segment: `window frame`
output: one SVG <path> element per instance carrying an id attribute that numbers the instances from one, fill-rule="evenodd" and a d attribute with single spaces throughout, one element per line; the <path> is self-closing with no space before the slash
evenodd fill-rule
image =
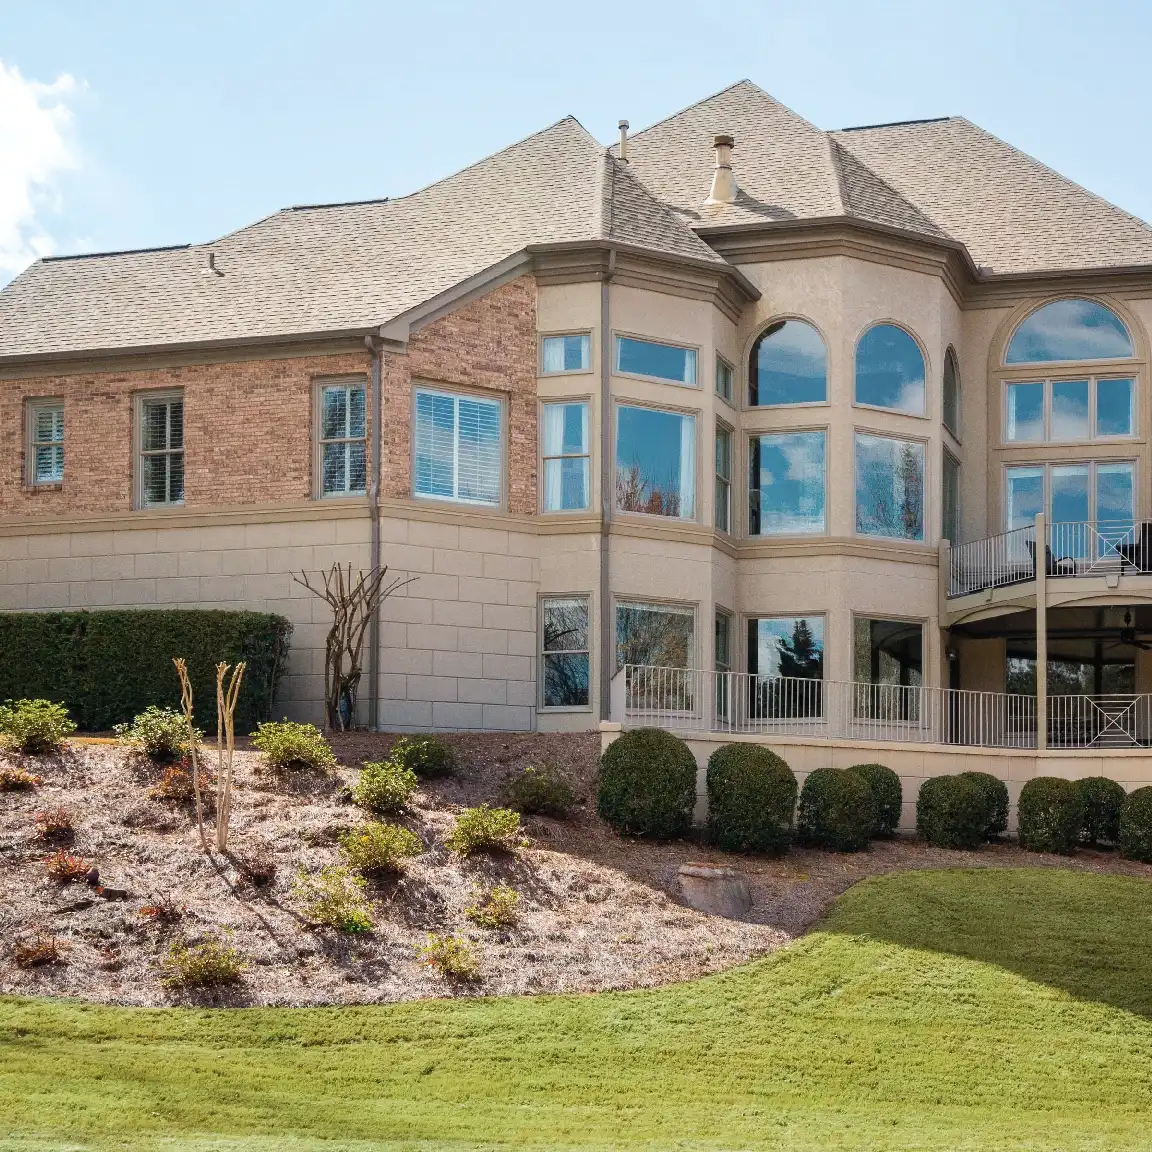
<path id="1" fill-rule="evenodd" d="M 593 468 L 593 456 L 592 449 L 593 439 L 591 395 L 570 397 L 540 397 L 538 408 L 538 511 L 541 516 L 579 516 L 592 510 L 594 502 L 594 490 L 596 478 Z M 546 454 L 544 427 L 544 410 L 550 406 L 565 406 L 582 405 L 588 410 L 588 435 L 586 452 L 579 454 L 570 453 L 555 455 Z M 588 499 L 584 507 L 577 509 L 546 509 L 547 488 L 547 472 L 546 465 L 549 460 L 584 459 L 588 461 Z"/>
<path id="2" fill-rule="evenodd" d="M 962 488 L 961 483 L 962 461 L 944 445 L 942 449 L 940 485 L 941 498 L 940 503 L 940 536 L 949 540 L 950 544 L 960 543 L 947 532 L 947 504 L 945 486 L 949 461 L 954 465 L 956 478 L 955 505 L 954 513 L 956 534 L 959 535 L 962 524 L 962 504 L 961 500 Z"/>
<path id="3" fill-rule="evenodd" d="M 573 329 L 571 330 L 541 332 L 538 336 L 538 375 L 544 377 L 551 377 L 581 375 L 587 375 L 593 373 L 594 369 L 593 365 L 594 361 L 592 341 L 593 334 L 590 329 Z M 545 342 L 550 339 L 559 339 L 569 337 L 580 337 L 587 342 L 588 356 L 588 367 L 576 369 L 546 370 L 545 365 Z"/>
<path id="4" fill-rule="evenodd" d="M 1071 368 L 1057 374 L 1013 373 L 1002 377 L 998 447 L 1009 449 L 1127 443 L 1139 440 L 1140 415 L 1139 392 L 1140 373 L 1135 371 L 1078 372 Z M 1088 418 L 1089 428 L 1087 437 L 1076 439 L 1052 439 L 1053 385 L 1078 382 L 1088 382 Z M 1042 439 L 1029 440 L 1008 438 L 1009 418 L 1009 397 L 1012 387 L 1038 383 L 1043 386 Z M 1131 381 L 1131 431 L 1126 434 L 1100 436 L 1097 432 L 1098 412 L 1098 386 L 1100 381 L 1125 380 Z"/>
<path id="5" fill-rule="evenodd" d="M 764 620 L 794 620 L 805 619 L 810 620 L 819 618 L 822 622 L 821 673 L 820 678 L 810 678 L 817 682 L 828 681 L 829 626 L 831 614 L 826 607 L 814 610 L 758 612 L 753 611 L 745 614 L 743 618 L 744 625 L 743 630 L 746 650 L 744 654 L 743 668 L 746 675 L 760 677 L 759 670 L 754 675 L 750 669 L 752 652 L 748 644 L 748 633 L 752 624 Z"/>
<path id="6" fill-rule="evenodd" d="M 617 673 L 622 669 L 623 665 L 619 663 L 619 651 L 618 614 L 621 607 L 636 606 L 655 609 L 667 609 L 674 614 L 690 616 L 692 623 L 691 647 L 687 655 L 685 670 L 691 670 L 697 667 L 700 647 L 699 624 L 699 604 L 695 602 L 640 595 L 612 595 L 612 625 L 613 667 Z"/>
<path id="7" fill-rule="evenodd" d="M 54 490 L 62 487 L 66 462 L 67 423 L 64 398 L 60 396 L 28 397 L 25 403 L 25 485 L 29 488 L 41 490 Z M 56 446 L 58 444 L 61 450 L 62 459 L 61 474 L 58 479 L 46 480 L 37 480 L 36 451 L 38 447 Z M 60 409 L 63 432 L 60 440 L 42 441 L 37 440 L 38 414 L 47 409 Z"/>
<path id="8" fill-rule="evenodd" d="M 714 392 L 724 403 L 735 410 L 736 406 L 735 399 L 737 386 L 736 377 L 736 368 L 722 354 L 716 353 L 714 366 L 715 380 Z M 726 369 L 728 376 L 728 388 L 727 392 L 720 390 L 721 368 Z"/>
<path id="9" fill-rule="evenodd" d="M 700 345 L 692 344 L 657 338 L 626 331 L 612 331 L 613 351 L 611 366 L 612 375 L 628 379 L 637 379 L 679 388 L 701 391 L 700 368 L 700 353 L 702 349 Z M 621 339 L 657 346 L 676 349 L 692 353 L 694 358 L 694 382 L 679 381 L 666 377 L 624 370 L 620 368 Z"/>
<path id="10" fill-rule="evenodd" d="M 729 536 L 734 536 L 733 511 L 733 475 L 735 471 L 735 462 L 736 445 L 734 429 L 723 420 L 716 417 L 714 431 L 714 451 L 713 455 L 714 471 L 713 528 Z M 728 467 L 729 475 L 725 477 L 721 475 L 717 458 L 721 437 L 727 437 L 728 445 Z M 726 524 L 721 528 L 717 514 L 719 504 L 720 484 L 726 485 Z"/>
<path id="11" fill-rule="evenodd" d="M 422 503 L 435 504 L 453 508 L 464 508 L 494 512 L 506 511 L 508 498 L 508 404 L 506 395 L 466 387 L 422 381 L 412 381 L 410 398 L 409 441 L 409 479 L 411 498 Z M 462 398 L 497 405 L 499 412 L 499 438 L 500 452 L 499 475 L 499 498 L 495 503 L 467 500 L 454 497 L 418 493 L 416 471 L 417 463 L 416 440 L 417 414 L 417 396 L 421 392 L 450 397 L 456 401 L 457 415 L 459 410 L 458 400 Z M 457 455 L 459 450 L 459 425 L 457 420 L 455 427 L 456 446 L 454 450 Z M 457 474 L 454 487 L 458 490 L 460 481 Z"/>
<path id="12" fill-rule="evenodd" d="M 314 380 L 314 477 L 314 499 L 355 499 L 365 497 L 371 485 L 372 462 L 369 450 L 369 432 L 370 422 L 368 384 L 366 377 L 353 375 L 345 377 L 319 377 Z M 325 439 L 323 435 L 323 404 L 325 391 L 332 388 L 351 389 L 358 386 L 363 390 L 365 399 L 365 424 L 363 437 L 340 437 Z M 333 443 L 347 444 L 363 443 L 365 448 L 365 489 L 350 489 L 329 493 L 324 491 L 324 446 Z"/>
<path id="13" fill-rule="evenodd" d="M 546 714 L 583 713 L 591 712 L 596 694 L 595 669 L 592 657 L 595 648 L 593 630 L 592 597 L 590 592 L 574 592 L 570 593 L 551 593 L 539 596 L 537 607 L 538 629 L 537 651 L 539 655 L 539 667 L 537 697 L 537 710 Z M 585 654 L 588 664 L 588 703 L 583 705 L 549 705 L 545 704 L 546 670 L 547 656 L 559 654 Z M 544 646 L 545 612 L 546 604 L 555 601 L 579 601 L 585 605 L 587 649 L 558 649 L 546 650 Z"/>
<path id="14" fill-rule="evenodd" d="M 929 382 L 931 378 L 931 362 L 924 345 L 912 329 L 906 325 L 893 319 L 877 319 L 868 323 L 857 334 L 852 351 L 852 406 L 861 410 L 881 412 L 912 419 L 925 420 L 932 420 L 931 411 Z M 858 368 L 859 346 L 863 339 L 874 329 L 881 327 L 892 327 L 905 333 L 912 341 L 920 353 L 923 367 L 923 411 L 916 412 L 894 407 L 872 404 L 858 399 Z"/>
<path id="15" fill-rule="evenodd" d="M 852 521 L 854 539 L 894 542 L 906 545 L 927 545 L 931 539 L 930 522 L 931 507 L 929 497 L 933 482 L 930 471 L 930 443 L 928 439 L 900 433 L 863 427 L 853 427 L 852 477 L 853 483 Z M 860 436 L 919 445 L 922 451 L 923 475 L 921 479 L 922 497 L 921 519 L 922 535 L 917 538 L 905 536 L 890 536 L 877 533 L 865 533 L 858 529 L 858 440 Z"/>
<path id="16" fill-rule="evenodd" d="M 1001 472 L 1001 523 L 1003 532 L 1009 532 L 1009 472 L 1016 468 L 1044 469 L 1043 482 L 1044 488 L 1043 511 L 1050 527 L 1053 522 L 1051 511 L 1052 488 L 1051 471 L 1053 467 L 1087 467 L 1089 474 L 1088 501 L 1090 513 L 1096 509 L 1098 496 L 1097 466 L 1128 465 L 1132 470 L 1132 520 L 1137 523 L 1140 519 L 1140 459 L 1138 455 L 1124 457 L 1088 458 L 1081 457 L 1052 460 L 1035 460 L 1019 459 L 1003 462 Z M 1086 523 L 1107 523 L 1090 518 Z"/>
<path id="17" fill-rule="evenodd" d="M 147 390 L 134 393 L 133 448 L 133 472 L 134 504 L 137 510 L 180 507 L 186 505 L 187 457 L 187 412 L 185 391 L 182 387 L 156 390 Z M 182 405 L 182 446 L 179 450 L 169 449 L 159 452 L 151 452 L 147 455 L 173 454 L 178 451 L 184 463 L 184 492 L 180 501 L 146 502 L 144 491 L 144 477 L 143 422 L 145 407 L 151 403 L 171 403 L 178 399 Z"/>
<path id="18" fill-rule="evenodd" d="M 691 524 L 700 522 L 701 512 L 701 491 L 700 428 L 704 414 L 702 410 L 648 402 L 626 396 L 612 396 L 612 507 L 613 515 L 642 518 L 645 522 Z M 616 487 L 619 465 L 619 412 L 621 408 L 634 408 L 679 416 L 693 420 L 693 512 L 691 516 L 674 516 L 623 509 L 619 507 Z"/>
<path id="19" fill-rule="evenodd" d="M 963 389 L 958 356 L 953 345 L 949 344 L 945 351 L 942 374 L 941 409 L 941 422 L 944 428 L 958 445 L 962 443 L 961 434 Z M 949 422 L 949 406 L 947 390 L 945 385 L 949 363 L 951 363 L 954 383 L 954 397 L 951 406 L 954 410 L 955 426 Z"/>
<path id="20" fill-rule="evenodd" d="M 1027 303 L 1022 312 L 1015 313 L 1015 317 L 1003 339 L 999 361 L 999 370 L 1011 372 L 1040 368 L 1050 371 L 1055 367 L 1060 370 L 1077 365 L 1135 364 L 1141 361 L 1143 357 L 1135 326 L 1112 302 L 1087 294 L 1064 294 L 1040 301 Z M 1051 306 L 1062 302 L 1087 303 L 1095 305 L 1113 315 L 1124 330 L 1131 350 L 1127 356 L 1112 356 L 1059 360 L 1010 361 L 1008 357 L 1012 344 L 1020 330 L 1029 320 Z"/>
<path id="21" fill-rule="evenodd" d="M 747 498 L 744 504 L 745 536 L 752 540 L 804 540 L 830 535 L 830 519 L 828 503 L 830 466 L 828 449 L 831 430 L 829 425 L 799 425 L 794 427 L 778 427 L 767 429 L 744 428 L 744 446 L 746 455 L 744 476 L 747 481 Z M 782 436 L 820 433 L 824 439 L 822 486 L 823 498 L 823 524 L 820 529 L 809 532 L 774 533 L 761 531 L 756 533 L 751 532 L 751 501 L 754 490 L 751 481 L 752 440 Z M 761 507 L 761 525 L 763 525 L 763 507 Z"/>
<path id="22" fill-rule="evenodd" d="M 810 317 L 794 314 L 786 314 L 772 317 L 758 326 L 747 345 L 744 360 L 748 375 L 741 397 L 741 410 L 751 413 L 832 406 L 832 357 L 829 342 L 823 330 Z M 792 322 L 805 325 L 815 331 L 823 344 L 825 372 L 824 380 L 825 396 L 823 400 L 808 400 L 753 404 L 750 400 L 752 381 L 752 357 L 758 343 L 772 325 L 780 322 L 787 323 Z"/>

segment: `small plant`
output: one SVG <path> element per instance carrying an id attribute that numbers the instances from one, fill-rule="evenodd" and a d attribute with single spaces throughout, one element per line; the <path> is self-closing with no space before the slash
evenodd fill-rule
<path id="1" fill-rule="evenodd" d="M 466 908 L 465 913 L 472 921 L 481 927 L 491 929 L 502 929 L 514 927 L 519 918 L 519 893 L 509 885 L 497 884 L 486 893 L 476 892 L 472 903 Z"/>
<path id="2" fill-rule="evenodd" d="M 42 928 L 38 928 L 30 933 L 17 937 L 13 945 L 13 961 L 18 967 L 25 968 L 38 967 L 58 963 L 61 959 L 63 946 L 59 938 Z"/>
<path id="3" fill-rule="evenodd" d="M 1054 853 L 1068 855 L 1074 852 L 1083 822 L 1080 792 L 1073 781 L 1056 777 L 1037 777 L 1028 781 L 1022 788 L 1018 804 L 1018 833 L 1020 845 L 1029 851 Z"/>
<path id="4" fill-rule="evenodd" d="M 34 821 L 37 835 L 42 841 L 53 842 L 70 841 L 74 835 L 74 827 L 72 817 L 68 810 L 60 805 L 40 811 L 35 814 Z"/>
<path id="5" fill-rule="evenodd" d="M 336 759 L 327 741 L 318 728 L 310 724 L 285 721 L 279 722 L 260 723 L 252 737 L 252 745 L 263 753 L 267 766 L 275 771 L 327 770 L 335 766 Z"/>
<path id="6" fill-rule="evenodd" d="M 92 861 L 68 852 L 64 849 L 60 849 L 55 853 L 46 859 L 45 864 L 46 872 L 50 878 L 61 883 L 70 883 L 86 879 L 92 867 Z"/>
<path id="7" fill-rule="evenodd" d="M 351 790 L 352 799 L 359 806 L 371 812 L 384 815 L 394 815 L 404 810 L 418 785 L 417 777 L 414 771 L 394 759 L 381 762 L 368 762 L 364 764 L 358 782 Z"/>
<path id="8" fill-rule="evenodd" d="M 1128 859 L 1152 863 L 1152 786 L 1146 786 L 1135 790 L 1127 796 L 1121 811 L 1119 825 L 1119 840 L 1121 855 Z"/>
<path id="9" fill-rule="evenodd" d="M 988 793 L 980 781 L 970 778 L 974 774 L 963 773 L 929 778 L 921 783 L 917 799 L 917 832 L 921 838 L 939 847 L 955 849 L 974 850 L 985 841 L 990 821 Z"/>
<path id="10" fill-rule="evenodd" d="M 472 982 L 478 980 L 480 976 L 479 958 L 473 946 L 466 940 L 459 937 L 436 934 L 430 934 L 426 944 L 418 950 L 421 958 L 428 965 L 436 969 L 447 978 L 463 982 Z"/>
<path id="11" fill-rule="evenodd" d="M 141 917 L 153 923 L 169 925 L 176 923 L 180 920 L 187 910 L 184 906 L 178 905 L 170 893 L 159 893 L 153 895 L 146 904 L 140 908 L 139 913 Z"/>
<path id="12" fill-rule="evenodd" d="M 815 769 L 806 777 L 800 796 L 797 824 L 799 837 L 802 843 L 835 851 L 858 851 L 866 848 L 876 823 L 875 807 L 870 786 L 863 777 L 848 770 L 827 767 Z"/>
<path id="13" fill-rule="evenodd" d="M 363 878 L 353 874 L 348 867 L 326 867 L 318 875 L 301 871 L 293 885 L 293 894 L 305 901 L 307 914 L 315 922 L 349 933 L 362 933 L 371 931 L 373 924 L 370 904 L 365 894 L 367 886 Z"/>
<path id="14" fill-rule="evenodd" d="M 419 855 L 425 850 L 418 836 L 408 829 L 395 825 L 374 822 L 353 829 L 343 834 L 340 839 L 345 858 L 352 869 L 362 874 L 377 876 L 402 872 L 406 859 Z"/>
<path id="15" fill-rule="evenodd" d="M 899 827 L 902 809 L 902 788 L 899 776 L 893 770 L 879 763 L 863 763 L 849 767 L 848 771 L 862 777 L 869 786 L 876 814 L 872 832 L 874 838 L 891 839 Z"/>
<path id="16" fill-rule="evenodd" d="M 504 787 L 508 806 L 522 813 L 544 815 L 563 820 L 576 804 L 578 799 L 575 791 L 565 776 L 553 766 L 545 764 L 539 767 L 528 766 L 511 778 Z"/>
<path id="17" fill-rule="evenodd" d="M 458 856 L 467 856 L 477 852 L 512 852 L 523 845 L 520 833 L 520 814 L 507 809 L 491 808 L 486 804 L 476 808 L 464 809 L 457 817 L 454 829 L 445 840 L 445 845 Z"/>
<path id="18" fill-rule="evenodd" d="M 21 767 L 2 766 L 0 770 L 0 792 L 11 791 L 28 791 L 43 784 L 42 778 Z"/>
<path id="19" fill-rule="evenodd" d="M 669 840 L 688 833 L 696 798 L 697 763 L 686 743 L 669 732 L 654 728 L 641 728 L 625 732 L 610 744 L 602 756 L 598 784 L 597 804 L 600 816 L 620 833 Z"/>
<path id="20" fill-rule="evenodd" d="M 708 838 L 714 844 L 725 851 L 750 851 L 779 854 L 787 851 L 793 837 L 793 820 L 798 788 L 795 776 L 784 760 L 767 748 L 753 744 L 731 743 L 716 750 L 709 758 L 707 770 L 708 816 Z"/>
<path id="21" fill-rule="evenodd" d="M 984 797 L 986 820 L 984 834 L 985 840 L 996 840 L 1008 830 L 1009 798 L 1006 783 L 990 773 L 977 771 L 968 771 L 958 774 L 964 779 L 971 781 L 979 787 Z"/>
<path id="22" fill-rule="evenodd" d="M 64 705 L 43 699 L 22 699 L 17 701 L 8 700 L 0 708 L 0 735 L 6 743 L 27 754 L 41 754 L 57 751 L 77 728 Z"/>
<path id="23" fill-rule="evenodd" d="M 439 739 L 429 734 L 410 737 L 401 737 L 392 747 L 390 759 L 404 768 L 410 769 L 420 779 L 429 779 L 453 774 L 457 768 L 453 750 Z"/>
<path id="24" fill-rule="evenodd" d="M 1120 837 L 1120 817 L 1127 795 L 1122 785 L 1105 777 L 1087 777 L 1075 782 L 1080 797 L 1082 812 L 1081 840 L 1094 847 L 1100 842 L 1117 843 Z"/>
<path id="25" fill-rule="evenodd" d="M 115 725 L 113 731 L 122 745 L 157 762 L 169 762 L 185 756 L 189 749 L 188 729 L 186 720 L 183 714 L 173 709 L 150 705 L 130 722 Z M 203 734 L 196 729 L 195 736 L 198 741 L 203 739 Z"/>
<path id="26" fill-rule="evenodd" d="M 150 791 L 151 797 L 170 803 L 184 803 L 194 798 L 196 793 L 195 782 L 190 761 L 186 758 L 176 763 L 164 767 L 159 781 Z M 202 791 L 213 787 L 216 778 L 214 770 L 206 764 L 199 764 L 199 781 Z"/>
<path id="27" fill-rule="evenodd" d="M 163 983 L 170 987 L 198 988 L 217 987 L 235 984 L 242 980 L 247 965 L 243 956 L 238 949 L 215 936 L 209 936 L 199 944 L 189 945 L 185 940 L 177 940 L 172 943 L 162 964 L 164 972 Z"/>

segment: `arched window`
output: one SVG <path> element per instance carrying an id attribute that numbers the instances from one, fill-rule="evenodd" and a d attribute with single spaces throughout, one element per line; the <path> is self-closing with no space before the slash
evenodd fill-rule
<path id="1" fill-rule="evenodd" d="M 946 352 L 943 373 L 943 424 L 958 440 L 960 425 L 960 377 L 954 350 L 950 345 Z"/>
<path id="2" fill-rule="evenodd" d="M 1019 364 L 1128 358 L 1134 355 L 1132 340 L 1125 325 L 1115 313 L 1097 302 L 1084 299 L 1062 299 L 1042 306 L 1022 321 L 1011 338 L 1005 359 L 1006 364 Z"/>
<path id="3" fill-rule="evenodd" d="M 880 323 L 869 328 L 859 340 L 856 350 L 855 379 L 855 397 L 857 403 L 892 409 L 922 416 L 925 410 L 925 366 L 923 356 L 917 343 L 907 331 L 892 324 Z"/>
<path id="4" fill-rule="evenodd" d="M 772 323 L 761 333 L 752 347 L 749 369 L 749 405 L 754 406 L 818 403 L 827 401 L 827 354 L 823 339 L 812 325 L 800 320 L 780 320 Z"/>

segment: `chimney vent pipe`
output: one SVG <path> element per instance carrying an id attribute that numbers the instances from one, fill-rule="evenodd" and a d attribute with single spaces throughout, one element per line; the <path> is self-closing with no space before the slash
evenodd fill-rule
<path id="1" fill-rule="evenodd" d="M 618 124 L 619 132 L 619 158 L 624 164 L 629 162 L 627 153 L 629 121 L 621 119 Z"/>
<path id="2" fill-rule="evenodd" d="M 714 137 L 713 145 L 715 150 L 715 165 L 710 192 L 705 204 L 729 204 L 735 201 L 738 188 L 731 166 L 730 157 L 734 144 L 734 137 L 729 134 L 719 134 Z"/>

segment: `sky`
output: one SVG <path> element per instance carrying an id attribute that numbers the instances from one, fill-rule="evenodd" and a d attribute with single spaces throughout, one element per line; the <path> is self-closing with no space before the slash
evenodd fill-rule
<path id="1" fill-rule="evenodd" d="M 580 3 L 379 3 L 240 0 L 155 3 L 0 0 L 0 286 L 40 255 L 208 241 L 288 205 L 405 195 L 572 113 L 605 144 L 625 117 L 636 130 L 745 77 L 822 128 L 961 114 L 1136 215 L 1152 221 L 1152 118 L 1146 94 L 1147 46 L 1152 40 L 1152 4 L 1148 0 L 911 2 L 875 0 L 702 4 L 584 0 Z"/>

